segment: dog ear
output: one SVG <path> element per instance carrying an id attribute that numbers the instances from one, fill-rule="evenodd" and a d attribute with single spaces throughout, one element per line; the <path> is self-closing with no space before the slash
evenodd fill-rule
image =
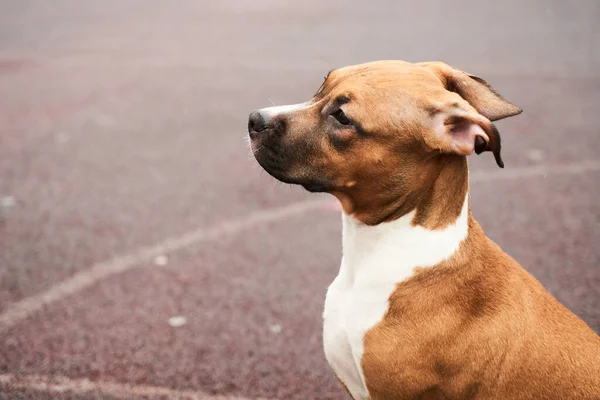
<path id="1" fill-rule="evenodd" d="M 474 151 L 478 154 L 484 151 L 492 151 L 499 167 L 503 168 L 504 164 L 500 155 L 501 144 L 499 132 L 491 122 L 512 116 L 520 114 L 522 109 L 510 103 L 500 96 L 485 80 L 462 71 L 442 62 L 429 62 L 418 64 L 431 70 L 441 79 L 447 90 L 456 93 L 471 105 L 477 113 L 471 112 L 459 114 L 452 112 L 445 114 L 444 125 L 448 122 L 443 128 L 437 125 L 436 132 L 444 131 L 454 141 L 453 150 L 462 149 L 460 155 L 468 150 L 468 154 Z M 472 146 L 465 142 L 472 139 Z"/>
<path id="2" fill-rule="evenodd" d="M 467 156 L 473 153 L 479 154 L 485 151 L 492 151 L 498 166 L 503 169 L 504 164 L 500 154 L 501 146 L 500 136 L 497 129 L 491 121 L 474 110 L 472 111 L 466 111 L 456 107 L 451 107 L 450 111 L 440 110 L 434 118 L 434 129 L 438 142 L 438 148 L 443 152 Z"/>
<path id="3" fill-rule="evenodd" d="M 522 109 L 510 103 L 500 96 L 485 80 L 462 71 L 442 62 L 430 62 L 419 64 L 434 71 L 446 86 L 447 90 L 457 93 L 468 102 L 482 115 L 492 121 L 498 120 L 520 114 Z"/>

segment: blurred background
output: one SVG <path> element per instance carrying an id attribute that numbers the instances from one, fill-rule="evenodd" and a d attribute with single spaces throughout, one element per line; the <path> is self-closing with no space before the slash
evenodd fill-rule
<path id="1" fill-rule="evenodd" d="M 506 99 L 524 108 L 524 114 L 499 123 L 506 169 L 499 170 L 490 154 L 470 158 L 473 213 L 487 232 L 568 307 L 600 332 L 600 132 L 600 4 L 596 1 L 371 1 L 367 2 L 255 0 L 196 1 L 120 0 L 0 0 L 0 395 L 1 399 L 113 398 L 282 399 L 345 399 L 324 358 L 321 345 L 321 314 L 325 291 L 337 272 L 341 255 L 340 216 L 336 203 L 326 195 L 311 195 L 274 181 L 254 163 L 246 141 L 247 116 L 253 108 L 303 102 L 315 92 L 329 69 L 378 59 L 441 60 L 488 80 Z"/>

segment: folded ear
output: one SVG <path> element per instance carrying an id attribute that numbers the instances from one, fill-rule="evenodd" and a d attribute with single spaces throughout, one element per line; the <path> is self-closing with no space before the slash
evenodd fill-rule
<path id="1" fill-rule="evenodd" d="M 438 75 L 449 91 L 455 92 L 468 102 L 481 114 L 491 121 L 499 120 L 508 117 L 520 114 L 522 110 L 504 99 L 485 81 L 480 78 L 466 73 L 442 62 L 419 63 L 419 65 L 429 68 Z"/>
<path id="2" fill-rule="evenodd" d="M 489 119 L 474 111 L 467 111 L 452 107 L 451 111 L 440 111 L 434 118 L 434 128 L 441 152 L 452 153 L 464 156 L 467 156 L 473 153 L 479 154 L 485 151 L 492 151 L 499 167 L 503 168 L 504 164 L 500 154 L 501 146 L 500 136 L 496 128 Z"/>

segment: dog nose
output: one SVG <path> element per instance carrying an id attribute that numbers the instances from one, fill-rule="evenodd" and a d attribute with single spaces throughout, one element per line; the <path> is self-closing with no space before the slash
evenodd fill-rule
<path id="1" fill-rule="evenodd" d="M 261 110 L 255 110 L 249 115 L 248 126 L 248 130 L 251 136 L 256 133 L 262 132 L 268 128 L 268 124 L 269 122 L 268 118 L 264 114 L 259 111 Z"/>

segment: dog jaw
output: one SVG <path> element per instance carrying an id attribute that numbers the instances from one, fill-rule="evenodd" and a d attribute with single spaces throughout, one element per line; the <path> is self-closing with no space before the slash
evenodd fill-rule
<path id="1" fill-rule="evenodd" d="M 251 135 L 254 154 L 258 162 L 270 174 L 283 182 L 301 185 L 310 191 L 327 192 L 338 198 L 345 213 L 370 226 L 395 219 L 413 210 L 424 201 L 431 188 L 427 186 L 449 163 L 454 164 L 477 147 L 477 152 L 485 150 L 488 142 L 499 158 L 499 141 L 491 127 L 491 122 L 458 93 L 450 90 L 456 86 L 471 96 L 479 91 L 487 95 L 484 110 L 495 117 L 514 112 L 515 106 L 509 105 L 504 112 L 501 105 L 508 104 L 480 80 L 450 87 L 454 75 L 441 63 L 415 64 L 399 61 L 380 61 L 333 70 L 318 91 L 308 102 L 289 106 L 268 107 L 259 111 L 270 127 L 259 134 Z M 454 125 L 446 125 L 445 121 L 455 121 Z M 455 75 L 462 79 L 460 70 Z"/>

